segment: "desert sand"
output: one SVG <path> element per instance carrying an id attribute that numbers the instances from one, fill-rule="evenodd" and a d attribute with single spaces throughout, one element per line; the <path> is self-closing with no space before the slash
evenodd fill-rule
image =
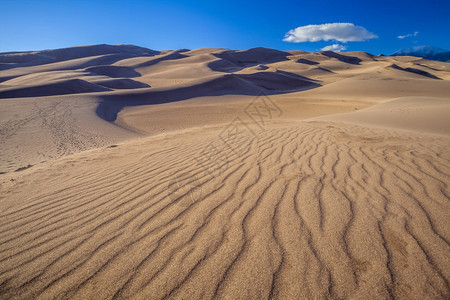
<path id="1" fill-rule="evenodd" d="M 0 54 L 0 299 L 319 299 L 450 299 L 450 64 L 413 57 L 383 57 L 361 52 L 286 52 L 263 48 L 244 50 L 210 49 L 156 51 L 129 45 L 97 45 L 54 50 Z"/>

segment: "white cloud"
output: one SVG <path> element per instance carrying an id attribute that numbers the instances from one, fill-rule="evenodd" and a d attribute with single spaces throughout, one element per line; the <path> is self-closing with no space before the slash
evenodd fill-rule
<path id="1" fill-rule="evenodd" d="M 410 37 L 416 36 L 420 33 L 417 31 L 416 32 L 407 34 L 405 35 L 400 35 L 396 38 L 401 39 L 402 39 Z"/>
<path id="2" fill-rule="evenodd" d="M 309 25 L 298 27 L 287 32 L 283 40 L 283 41 L 296 43 L 305 42 L 311 42 L 335 40 L 340 42 L 363 41 L 370 39 L 376 38 L 378 37 L 363 27 L 355 25 L 351 23 L 326 23 L 328 24 L 313 25 Z"/>
<path id="3" fill-rule="evenodd" d="M 322 48 L 321 51 L 331 51 L 338 52 L 346 50 L 347 48 L 346 46 L 338 44 L 331 44 L 333 45 L 329 45 Z"/>

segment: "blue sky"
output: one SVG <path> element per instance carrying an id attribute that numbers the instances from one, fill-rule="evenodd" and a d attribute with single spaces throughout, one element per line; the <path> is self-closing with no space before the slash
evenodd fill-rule
<path id="1" fill-rule="evenodd" d="M 97 44 L 133 44 L 157 50 L 186 48 L 217 47 L 236 49 L 245 49 L 253 47 L 266 47 L 284 50 L 293 50 L 318 51 L 327 45 L 338 44 L 350 51 L 357 50 L 365 51 L 375 54 L 389 54 L 399 49 L 416 45 L 432 45 L 450 50 L 450 0 L 349 1 L 345 0 L 297 1 L 279 0 L 275 1 L 213 0 L 172 1 L 168 0 L 153 1 L 135 0 L 124 1 L 108 0 L 80 0 L 76 1 L 58 0 L 25 1 L 21 0 L 10 1 L 0 0 L 0 52 L 50 49 L 80 45 Z M 379 37 L 357 42 L 338 42 L 331 40 L 327 41 L 292 43 L 282 41 L 289 30 L 302 26 L 326 23 L 352 23 L 356 26 L 360 26 Z M 401 39 L 397 36 L 408 34 L 413 35 Z"/>

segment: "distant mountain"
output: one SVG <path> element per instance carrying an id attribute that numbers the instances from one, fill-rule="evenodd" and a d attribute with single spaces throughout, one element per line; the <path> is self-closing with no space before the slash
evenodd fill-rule
<path id="1" fill-rule="evenodd" d="M 446 62 L 450 62 L 450 51 L 440 48 L 427 45 L 422 46 L 416 46 L 403 49 L 397 51 L 391 54 L 391 56 L 413 56 L 422 57 L 428 59 L 441 61 Z"/>

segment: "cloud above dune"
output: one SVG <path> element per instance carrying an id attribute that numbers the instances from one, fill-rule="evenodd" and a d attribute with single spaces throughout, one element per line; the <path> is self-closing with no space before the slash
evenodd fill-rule
<path id="1" fill-rule="evenodd" d="M 333 45 L 329 45 L 322 48 L 321 51 L 331 51 L 338 52 L 346 50 L 347 48 L 346 46 L 339 44 L 331 44 Z"/>
<path id="2" fill-rule="evenodd" d="M 291 30 L 286 33 L 283 41 L 295 43 L 306 42 L 328 41 L 332 40 L 345 43 L 345 42 L 364 41 L 370 39 L 377 38 L 378 36 L 370 32 L 363 27 L 355 25 L 351 23 L 325 23 L 327 24 L 311 25 L 302 26 Z"/>
<path id="3" fill-rule="evenodd" d="M 409 33 L 405 35 L 400 35 L 396 37 L 399 39 L 404 39 L 410 37 L 414 37 L 418 35 L 419 33 L 420 32 L 416 31 L 413 33 Z"/>

